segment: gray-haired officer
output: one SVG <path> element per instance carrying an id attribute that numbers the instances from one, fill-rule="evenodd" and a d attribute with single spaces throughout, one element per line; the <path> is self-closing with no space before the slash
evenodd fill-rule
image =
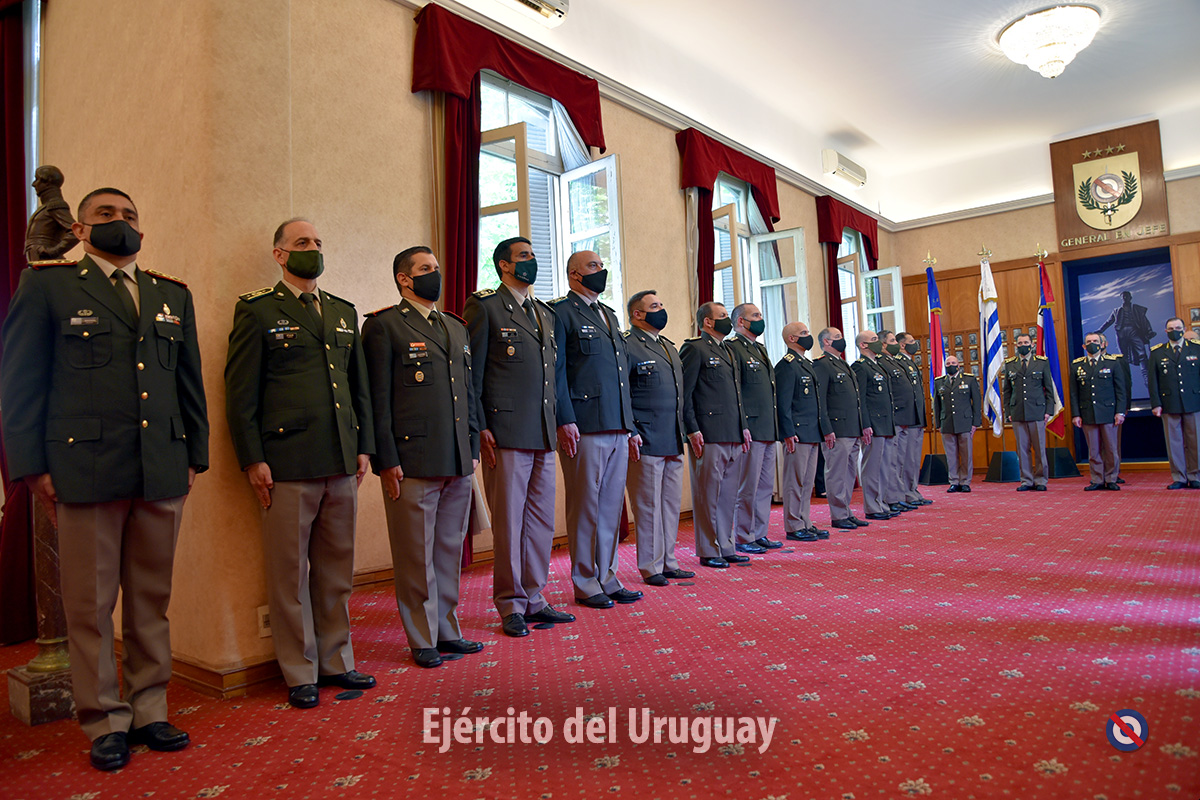
<path id="1" fill-rule="evenodd" d="M 1055 410 L 1055 392 L 1049 363 L 1045 357 L 1033 354 L 1032 338 L 1027 334 L 1019 334 L 1014 341 L 1018 354 L 1005 360 L 1002 371 L 1002 403 L 1005 416 L 1013 425 L 1020 468 L 1021 483 L 1016 491 L 1047 491 L 1049 472 L 1046 451 L 1046 436 L 1045 427 Z"/>
<path id="2" fill-rule="evenodd" d="M 733 510 L 736 498 L 739 463 L 749 450 L 751 438 L 743 410 L 738 361 L 721 341 L 733 328 L 724 305 L 712 301 L 700 306 L 695 316 L 700 335 L 685 340 L 680 350 L 684 379 L 684 423 L 691 449 L 690 469 L 696 552 L 702 566 L 719 569 L 749 561 L 749 557 L 737 554 L 733 534 Z"/>
<path id="3" fill-rule="evenodd" d="M 1149 384 L 1152 413 L 1162 419 L 1173 481 L 1167 489 L 1200 489 L 1200 344 L 1185 339 L 1183 319 L 1173 317 L 1166 322 L 1167 341 L 1152 348 L 1150 357 Z"/>
<path id="4" fill-rule="evenodd" d="M 869 526 L 867 522 L 858 519 L 851 513 L 850 504 L 858 468 L 860 441 L 869 445 L 873 432 L 864 407 L 860 400 L 860 388 L 854 372 L 844 359 L 846 343 L 840 330 L 826 327 L 818 334 L 817 341 L 823 352 L 814 362 L 814 370 L 818 382 L 820 429 L 825 447 L 825 483 L 832 527 L 848 530 Z"/>
<path id="5" fill-rule="evenodd" d="M 786 538 L 795 541 L 812 541 L 829 538 L 829 532 L 816 528 L 811 519 L 811 499 L 814 489 L 820 441 L 820 404 L 816 374 L 812 363 L 804 354 L 813 347 L 814 340 L 806 323 L 795 322 L 785 325 L 782 336 L 788 351 L 775 367 L 779 429 L 784 448 L 782 486 Z"/>
<path id="6" fill-rule="evenodd" d="M 908 370 L 898 359 L 901 349 L 894 332 L 883 330 L 878 333 L 884 349 L 875 362 L 887 372 L 892 399 L 892 410 L 895 435 L 887 440 L 889 447 L 885 477 L 884 500 L 891 512 L 896 513 L 917 509 L 918 505 L 906 503 L 907 484 L 904 455 L 904 446 L 907 441 L 902 438 L 905 430 L 918 421 L 917 405 L 920 400 Z"/>
<path id="7" fill-rule="evenodd" d="M 1071 404 L 1074 411 L 1073 424 L 1083 430 L 1089 451 L 1090 484 L 1084 491 L 1092 491 L 1100 489 L 1117 490 L 1118 461 L 1116 455 L 1118 431 L 1117 425 L 1123 424 L 1128 388 L 1119 360 L 1114 357 L 1102 355 L 1099 333 L 1091 332 L 1085 335 L 1084 346 L 1086 355 L 1071 362 Z"/>
<path id="8" fill-rule="evenodd" d="M 767 539 L 775 473 L 776 443 L 778 439 L 775 374 L 766 348 L 758 339 L 766 329 L 761 311 L 753 303 L 744 303 L 734 307 L 732 315 L 734 335 L 724 343 L 739 361 L 741 392 L 748 426 L 752 439 L 749 451 L 740 466 L 738 496 L 733 522 L 736 548 L 741 553 L 758 554 L 782 547 L 782 542 Z"/>
<path id="9" fill-rule="evenodd" d="M 977 378 L 969 373 L 961 373 L 957 358 L 951 354 L 945 361 L 945 374 L 935 379 L 933 411 L 935 423 L 941 431 L 948 465 L 950 486 L 947 493 L 970 492 L 970 483 L 973 470 L 973 435 L 982 424 L 982 396 Z"/>
<path id="10" fill-rule="evenodd" d="M 1099 335 L 1102 355 L 1110 355 L 1117 359 L 1124 376 L 1127 389 L 1125 408 L 1123 410 L 1125 419 L 1127 419 L 1132 406 L 1132 400 L 1133 388 L 1129 363 L 1128 359 L 1122 354 L 1109 354 L 1107 350 L 1107 337 L 1102 333 Z M 1120 476 L 1122 460 L 1122 443 L 1124 427 L 1123 422 L 1117 424 L 1116 447 L 1115 453 L 1117 468 L 1117 485 L 1126 483 Z"/>
<path id="11" fill-rule="evenodd" d="M 889 377 L 883 365 L 877 362 L 883 348 L 883 343 L 875 332 L 869 330 L 858 333 L 855 342 L 860 354 L 852 366 L 858 383 L 861 404 L 872 434 L 869 442 L 864 440 L 861 479 L 867 520 L 885 521 L 897 515 L 900 511 L 893 512 L 885 498 L 892 474 L 892 440 L 895 433 L 892 396 Z"/>

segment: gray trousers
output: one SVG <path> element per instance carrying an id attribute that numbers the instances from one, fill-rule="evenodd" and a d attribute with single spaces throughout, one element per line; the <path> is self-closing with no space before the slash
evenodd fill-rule
<path id="1" fill-rule="evenodd" d="M 384 507 L 393 562 L 395 595 L 398 609 L 410 648 L 414 649 L 433 649 L 438 643 L 462 639 L 457 612 L 462 551 L 468 524 L 472 493 L 471 476 L 435 479 L 407 477 L 400 482 L 400 496 L 393 501 L 384 493 Z"/>
<path id="2" fill-rule="evenodd" d="M 638 568 L 643 578 L 680 568 L 675 553 L 680 511 L 684 460 L 682 456 L 657 456 L 642 454 L 638 461 L 629 461 L 627 487 L 636 528 L 636 543 Z"/>
<path id="3" fill-rule="evenodd" d="M 1163 412 L 1161 416 L 1163 425 L 1172 477 L 1174 482 L 1200 481 L 1200 412 L 1177 414 Z"/>
<path id="4" fill-rule="evenodd" d="M 1119 462 L 1116 454 L 1118 427 L 1112 423 L 1097 425 L 1083 424 L 1082 428 L 1088 448 L 1090 482 L 1096 484 L 1115 483 L 1119 470 Z"/>
<path id="5" fill-rule="evenodd" d="M 86 735 L 93 740 L 104 735 L 167 720 L 166 688 L 173 670 L 167 611 L 171 590 L 173 560 L 185 496 L 155 501 L 132 499 L 90 504 L 56 504 L 61 588 L 66 623 L 72 687 L 77 717 Z M 124 700 L 120 690 L 114 647 L 113 612 L 121 589 L 122 612 Z"/>
<path id="6" fill-rule="evenodd" d="M 357 492 L 355 475 L 340 475 L 318 479 L 274 482 L 271 506 L 262 512 L 269 612 L 274 649 L 288 687 L 315 683 L 318 676 L 344 673 L 354 669 L 348 604 L 352 588 Z"/>
<path id="7" fill-rule="evenodd" d="M 827 501 L 830 510 L 831 520 L 842 520 L 851 516 L 850 503 L 858 470 L 858 458 L 860 450 L 860 439 L 856 437 L 851 438 L 837 437 L 832 448 L 826 447 L 824 451 L 825 467 L 824 471 Z"/>
<path id="8" fill-rule="evenodd" d="M 811 499 L 814 489 L 819 444 L 796 443 L 794 453 L 788 453 L 785 444 L 783 456 L 783 496 L 785 532 L 793 533 L 807 530 L 814 527 L 811 518 Z"/>
<path id="9" fill-rule="evenodd" d="M 742 460 L 739 468 L 737 501 L 733 521 L 735 542 L 744 544 L 766 537 L 770 520 L 771 502 L 773 492 L 776 451 L 776 442 L 751 441 L 750 450 Z"/>
<path id="10" fill-rule="evenodd" d="M 493 568 L 493 599 L 495 607 L 502 618 L 514 613 L 533 614 L 546 607 L 543 591 L 547 581 L 555 526 L 555 452 L 495 448 L 496 464 L 494 468 L 484 465 L 483 480 L 492 521 L 494 555 Z"/>
<path id="11" fill-rule="evenodd" d="M 689 452 L 696 554 L 700 558 L 713 558 L 734 555 L 733 514 L 736 502 L 740 462 L 745 456 L 739 443 L 705 443 L 702 458 L 697 459 Z"/>
<path id="12" fill-rule="evenodd" d="M 910 502 L 924 499 L 919 490 L 919 480 L 923 459 L 924 427 L 908 426 L 897 429 L 898 450 L 900 462 L 900 483 L 903 494 L 901 500 Z"/>
<path id="13" fill-rule="evenodd" d="M 969 486 L 973 470 L 973 434 L 969 432 L 958 434 L 942 433 L 943 442 L 947 460 L 950 485 L 965 485 Z"/>
<path id="14" fill-rule="evenodd" d="M 616 576 L 618 564 L 618 531 L 624 503 L 628 462 L 628 434 L 624 431 L 581 434 L 574 459 L 561 454 L 560 463 L 566 486 L 566 517 L 569 549 L 572 565 L 572 577 L 576 598 L 583 598 L 615 592 L 623 588 Z"/>
<path id="15" fill-rule="evenodd" d="M 904 429 L 896 426 L 896 434 L 888 438 L 886 444 L 883 500 L 886 505 L 904 501 L 906 493 L 906 485 L 903 467 L 903 443 L 899 433 Z"/>
<path id="16" fill-rule="evenodd" d="M 1046 486 L 1048 482 L 1048 465 L 1046 457 L 1046 436 L 1044 419 L 1033 422 L 1022 422 L 1013 420 L 1012 424 L 1016 439 L 1016 445 L 1020 468 L 1021 484 L 1026 485 Z"/>
<path id="17" fill-rule="evenodd" d="M 866 513 L 889 513 L 889 507 L 885 499 L 887 488 L 890 481 L 890 457 L 894 446 L 892 441 L 894 437 L 873 436 L 869 444 L 861 444 L 863 455 L 860 479 L 862 487 Z"/>

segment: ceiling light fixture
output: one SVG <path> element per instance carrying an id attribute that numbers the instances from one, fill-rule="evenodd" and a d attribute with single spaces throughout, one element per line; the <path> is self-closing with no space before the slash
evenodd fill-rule
<path id="1" fill-rule="evenodd" d="M 565 19 L 569 10 L 570 0 L 496 0 L 502 5 L 540 23 L 548 28 L 558 27 Z"/>
<path id="2" fill-rule="evenodd" d="M 1010 60 L 1025 65 L 1047 78 L 1054 78 L 1061 74 L 1074 57 L 1091 43 L 1100 26 L 1100 13 L 1096 8 L 1085 5 L 1061 5 L 1028 14 L 1005 27 L 998 36 L 998 44 Z"/>

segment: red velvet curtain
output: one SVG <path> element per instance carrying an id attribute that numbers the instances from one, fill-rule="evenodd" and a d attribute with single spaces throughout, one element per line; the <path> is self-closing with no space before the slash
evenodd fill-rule
<path id="1" fill-rule="evenodd" d="M 859 232 L 863 238 L 869 270 L 878 266 L 878 223 L 876 219 L 830 196 L 816 197 L 819 242 L 826 245 L 828 285 L 828 326 L 841 329 L 843 322 L 841 308 L 842 303 L 837 263 L 837 253 L 846 227 Z"/>
<path id="2" fill-rule="evenodd" d="M 22 8 L 19 0 L 0 0 L 0 111 L 3 115 L 2 151 L 0 155 L 0 190 L 3 194 L 3 208 L 0 214 L 0 256 L 3 260 L 3 277 L 0 281 L 0 326 L 6 316 L 9 304 L 25 263 L 23 254 L 26 223 L 26 198 L 23 25 Z M 0 465 L 5 487 L 5 503 L 0 525 L 0 645 L 30 639 L 37 634 L 33 574 L 29 492 L 22 481 L 10 482 L 6 458 L 0 444 Z"/>
<path id="3" fill-rule="evenodd" d="M 476 287 L 479 252 L 479 156 L 481 145 L 481 81 L 478 73 L 472 78 L 466 98 L 448 93 L 444 95 L 445 109 L 445 235 L 444 252 L 438 254 L 445 274 L 444 309 L 461 315 L 467 299 Z"/>
<path id="4" fill-rule="evenodd" d="M 713 270 L 715 247 L 712 218 L 712 192 L 719 173 L 723 172 L 749 184 L 753 198 L 765 220 L 768 230 L 774 230 L 773 223 L 779 222 L 779 205 L 775 172 L 773 168 L 719 142 L 693 128 L 677 132 L 676 140 L 681 159 L 681 189 L 696 187 L 699 191 L 698 204 L 698 217 L 699 238 L 697 250 L 698 296 L 699 305 L 713 300 Z"/>

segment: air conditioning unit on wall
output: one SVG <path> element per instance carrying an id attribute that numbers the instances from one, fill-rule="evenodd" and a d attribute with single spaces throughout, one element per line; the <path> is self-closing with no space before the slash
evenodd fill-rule
<path id="1" fill-rule="evenodd" d="M 860 188 L 865 185 L 867 176 L 864 168 L 833 149 L 822 149 L 822 170 L 824 174 L 836 175 L 851 184 L 856 188 Z"/>
<path id="2" fill-rule="evenodd" d="M 569 0 L 498 0 L 502 4 L 540 22 L 548 28 L 555 28 L 564 21 L 568 13 L 570 4 Z"/>

